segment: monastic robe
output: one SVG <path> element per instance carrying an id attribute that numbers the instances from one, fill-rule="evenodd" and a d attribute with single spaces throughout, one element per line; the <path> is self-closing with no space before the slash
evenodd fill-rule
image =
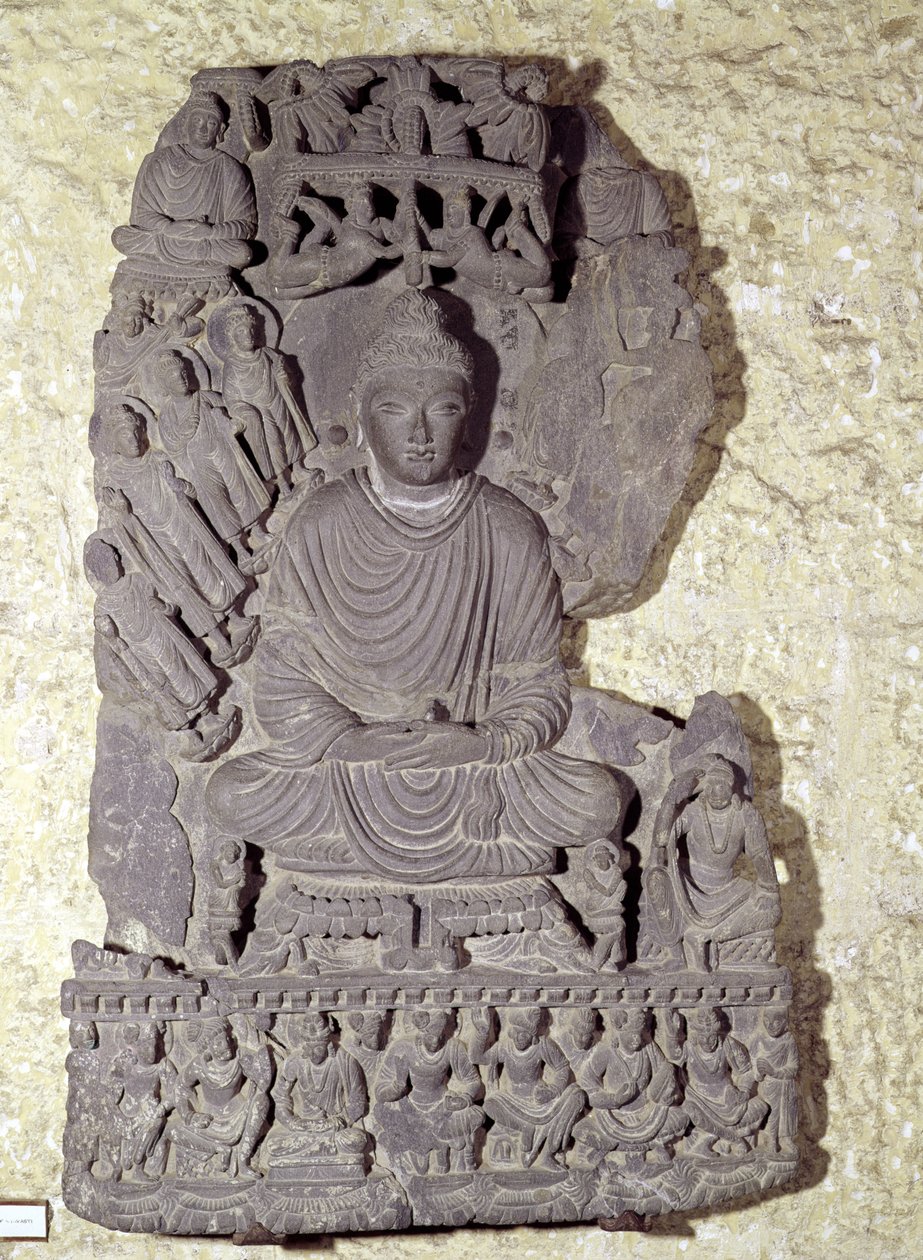
<path id="1" fill-rule="evenodd" d="M 162 407 L 158 422 L 158 434 L 165 451 L 181 473 L 194 487 L 198 503 L 218 536 L 226 540 L 233 539 L 256 520 L 271 504 L 270 496 L 237 440 L 230 421 L 220 406 L 220 395 L 198 389 L 192 395 L 169 398 Z"/>
<path id="2" fill-rule="evenodd" d="M 379 500 L 364 469 L 323 486 L 292 515 L 274 566 L 263 614 L 263 638 L 255 658 L 253 700 L 256 717 L 271 741 L 262 750 L 233 759 L 214 772 L 208 793 L 212 808 L 227 829 L 273 850 L 297 869 L 394 878 L 410 882 L 551 872 L 555 847 L 579 844 L 610 833 L 618 817 L 618 791 L 608 770 L 552 751 L 569 717 L 569 685 L 558 656 L 561 611 L 558 584 L 549 560 L 546 532 L 537 517 L 515 497 L 473 473 L 460 478 L 449 503 L 406 520 Z M 382 762 L 348 763 L 324 756 L 339 735 L 364 722 L 422 719 L 437 701 L 455 722 L 476 723 L 490 743 L 485 761 L 445 769 L 388 771 Z"/>
<path id="3" fill-rule="evenodd" d="M 179 144 L 158 148 L 143 161 L 134 188 L 130 226 L 116 228 L 112 242 L 126 255 L 156 258 L 170 264 L 218 263 L 234 269 L 246 266 L 252 253 L 245 243 L 255 237 L 257 214 L 252 182 L 248 170 L 234 158 L 216 149 L 206 154 Z M 188 222 L 209 224 L 215 231 L 206 236 L 185 236 L 165 232 L 172 224 Z"/>

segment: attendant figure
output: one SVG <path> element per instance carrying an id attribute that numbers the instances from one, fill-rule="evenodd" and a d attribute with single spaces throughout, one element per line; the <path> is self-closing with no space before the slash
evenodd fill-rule
<path id="1" fill-rule="evenodd" d="M 124 1024 L 119 1030 L 122 1047 L 110 1066 L 108 1080 L 114 1091 L 113 1100 L 117 1125 L 118 1142 L 115 1171 L 117 1179 L 125 1176 L 144 1181 L 157 1181 L 165 1174 L 169 1147 L 165 1135 L 168 1117 L 173 1108 L 177 1075 L 175 1067 L 164 1055 L 162 1041 L 163 1029 L 154 1022 Z"/>
<path id="2" fill-rule="evenodd" d="M 406 1175 L 474 1171 L 474 1140 L 483 1123 L 484 1113 L 477 1101 L 484 1095 L 480 1077 L 458 1036 L 453 1036 L 450 1013 L 423 1009 L 411 1013 L 411 1031 L 391 1042 L 385 1053 L 376 1087 L 375 1120 L 380 1132 L 379 1144 L 397 1169 Z"/>
<path id="3" fill-rule="evenodd" d="M 105 1104 L 101 1096 L 99 1038 L 96 1023 L 86 1020 L 72 1020 L 69 1029 L 70 1050 L 65 1061 L 68 1084 L 67 1106 L 68 1122 L 64 1132 L 63 1151 L 67 1171 L 89 1174 L 103 1154 L 105 1121 L 110 1118 L 101 1114 Z"/>
<path id="4" fill-rule="evenodd" d="M 507 225 L 498 229 L 491 242 L 482 228 L 471 221 L 470 188 L 462 187 L 444 202 L 444 227 L 429 232 L 430 248 L 423 257 L 430 266 L 449 268 L 481 285 L 501 292 L 520 293 L 525 289 L 542 289 L 551 279 L 551 262 L 545 248 L 529 227 L 523 206 L 514 207 Z"/>
<path id="5" fill-rule="evenodd" d="M 672 1158 L 672 1145 L 687 1128 L 687 1118 L 677 1104 L 679 1100 L 675 1069 L 652 1039 L 649 1013 L 643 1009 L 616 1007 L 606 1013 L 607 1032 L 576 1071 L 578 1082 L 585 1090 L 591 1113 L 575 1125 L 574 1164 L 595 1167 L 612 1151 L 663 1162 Z"/>
<path id="6" fill-rule="evenodd" d="M 245 863 L 246 847 L 242 841 L 236 838 L 221 837 L 214 843 L 208 867 L 207 889 L 207 911 L 208 935 L 217 964 L 231 966 L 238 961 L 238 952 L 232 937 L 240 925 L 240 903 L 246 879 Z"/>
<path id="7" fill-rule="evenodd" d="M 265 1045 L 253 1054 L 241 1050 L 227 1020 L 222 1017 L 191 1023 L 188 1034 L 198 1050 L 176 1083 L 176 1107 L 169 1133 L 177 1149 L 177 1176 L 200 1178 L 213 1172 L 243 1179 L 255 1179 L 260 1175 L 252 1166 L 253 1155 L 262 1137 L 270 1109 L 269 1091 L 272 1080 L 272 1063 Z"/>
<path id="8" fill-rule="evenodd" d="M 655 820 L 652 853 L 643 881 L 646 897 L 646 928 L 663 947 L 681 943 L 686 966 L 692 971 L 713 971 L 719 966 L 721 946 L 758 934 L 769 935 L 782 914 L 777 879 L 763 821 L 752 802 L 745 799 L 737 787 L 735 768 L 720 755 L 710 754 L 693 773 L 675 778 Z M 756 882 L 736 872 L 737 862 L 745 854 L 750 861 Z M 752 965 L 759 957 L 746 959 Z"/>
<path id="9" fill-rule="evenodd" d="M 256 203 L 250 173 L 244 165 L 218 148 L 226 129 L 226 110 L 222 101 L 212 92 L 196 91 L 185 109 L 183 143 L 159 145 L 143 162 L 135 182 L 129 226 L 116 228 L 111 239 L 130 262 L 121 265 L 119 276 L 152 289 L 188 288 L 203 295 L 219 296 L 233 288 L 231 273 L 250 264 L 257 223 Z"/>
<path id="10" fill-rule="evenodd" d="M 625 932 L 623 907 L 626 885 L 623 875 L 625 856 L 616 846 L 607 841 L 601 840 L 583 850 L 582 879 L 586 898 L 582 911 L 583 922 L 593 935 L 593 963 L 599 970 L 616 970 L 625 960 Z"/>
<path id="11" fill-rule="evenodd" d="M 246 580 L 195 506 L 193 489 L 180 478 L 164 453 L 149 450 L 147 423 L 140 404 L 117 403 L 94 414 L 90 429 L 90 445 L 100 462 L 100 500 L 112 515 L 112 528 L 120 554 L 130 559 L 134 567 L 151 577 L 157 591 L 169 591 L 179 608 L 184 623 L 196 636 L 210 636 L 213 660 L 221 664 L 233 658 L 236 646 L 219 628 L 246 587 Z"/>
<path id="12" fill-rule="evenodd" d="M 563 1052 L 554 1040 L 540 1031 L 542 1011 L 536 1008 L 514 1009 L 504 1014 L 504 1027 L 495 1045 L 474 1054 L 475 1061 L 488 1064 L 489 1072 L 484 1111 L 495 1123 L 488 1136 L 487 1158 L 492 1167 L 511 1166 L 559 1172 L 565 1166 L 565 1156 L 574 1126 L 586 1103 L 586 1095 L 576 1083 Z"/>
<path id="13" fill-rule="evenodd" d="M 222 379 L 222 400 L 233 420 L 242 426 L 243 436 L 265 481 L 277 481 L 318 444 L 301 403 L 286 356 L 268 347 L 258 311 L 248 303 L 231 306 L 224 320 L 227 338 Z"/>
<path id="14" fill-rule="evenodd" d="M 381 1063 L 386 1036 L 385 1017 L 383 1012 L 375 1010 L 351 1011 L 346 1017 L 346 1025 L 353 1036 L 349 1046 L 350 1052 L 362 1068 L 367 1082 L 371 1088 L 377 1076 Z"/>
<path id="15" fill-rule="evenodd" d="M 187 296 L 178 303 L 174 312 L 161 323 L 152 311 L 150 301 L 141 295 L 123 291 L 116 294 L 114 305 L 104 327 L 94 336 L 94 368 L 98 389 L 125 391 L 139 375 L 143 363 L 169 340 L 190 339 L 204 329 L 203 321 L 194 316 L 202 304 L 201 299 Z"/>
<path id="16" fill-rule="evenodd" d="M 208 704 L 218 684 L 217 676 L 173 616 L 174 610 L 156 595 L 152 582 L 143 573 L 124 574 L 117 550 L 98 536 L 91 537 L 84 550 L 85 571 L 98 594 L 93 618 L 97 633 L 97 671 L 101 686 L 106 685 L 127 699 L 139 699 L 151 704 L 163 725 L 172 731 L 190 725 Z"/>
<path id="17" fill-rule="evenodd" d="M 297 197 L 292 205 L 309 216 L 313 225 L 306 235 L 297 220 L 289 214 L 274 214 L 272 222 L 273 246 L 267 271 L 275 294 L 286 299 L 309 296 L 313 293 L 343 286 L 362 276 L 381 260 L 399 258 L 402 248 L 391 240 L 384 223 L 375 213 L 370 189 L 366 183 L 351 188 L 346 199 L 346 215 L 340 215 L 318 197 Z"/>
<path id="18" fill-rule="evenodd" d="M 768 1007 L 762 1012 L 761 1023 L 754 1037 L 749 1042 L 748 1049 L 758 1084 L 758 1094 L 770 1109 L 763 1129 L 759 1136 L 759 1142 L 770 1154 L 794 1157 L 798 1154 L 794 1139 L 797 1129 L 798 1110 L 796 1081 L 798 1066 L 798 1053 L 794 1038 L 788 1028 L 787 1012 L 784 1007 Z"/>
<path id="19" fill-rule="evenodd" d="M 189 361 L 179 350 L 163 351 L 157 361 L 157 379 L 165 394 L 158 419 L 158 434 L 161 445 L 173 464 L 192 485 L 197 502 L 217 535 L 227 543 L 234 543 L 248 555 L 246 532 L 271 505 L 271 497 L 238 442 L 232 424 L 222 406 L 220 395 L 200 389 Z"/>

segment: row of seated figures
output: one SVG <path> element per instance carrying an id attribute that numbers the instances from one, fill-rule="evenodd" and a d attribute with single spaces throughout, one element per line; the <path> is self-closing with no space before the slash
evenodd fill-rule
<path id="1" fill-rule="evenodd" d="M 69 1131 L 67 1159 L 97 1180 L 230 1179 L 347 1184 L 363 1180 L 374 1167 L 404 1182 L 430 1174 L 523 1170 L 561 1174 L 571 1169 L 667 1164 L 676 1157 L 745 1157 L 754 1150 L 786 1159 L 794 1155 L 796 1051 L 782 1006 L 765 1006 L 742 1033 L 731 1030 L 740 1013 L 705 1006 L 687 1014 L 618 1006 L 601 1012 L 591 1008 L 551 1012 L 525 1007 L 497 1013 L 486 1007 L 461 1012 L 424 1008 L 391 1016 L 371 1009 L 335 1017 L 318 1012 L 280 1018 L 255 1049 L 242 1047 L 228 1019 L 215 1016 L 183 1027 L 149 1022 L 104 1026 L 74 1021 L 69 1069 L 73 1112 L 79 1094 L 87 1104 Z"/>
<path id="2" fill-rule="evenodd" d="M 583 973 L 625 961 L 621 911 L 625 858 L 617 834 L 626 802 L 617 779 L 607 766 L 558 750 L 571 722 L 571 688 L 559 655 L 562 602 L 543 523 L 520 499 L 476 473 L 458 471 L 457 460 L 476 386 L 471 353 L 446 330 L 438 302 L 412 288 L 396 299 L 360 361 L 354 391 L 367 464 L 317 488 L 291 512 L 273 563 L 261 612 L 262 634 L 250 671 L 252 708 L 259 737 L 249 751 L 225 760 L 208 779 L 204 797 L 215 829 L 215 953 L 228 958 L 234 881 L 220 876 L 221 863 L 239 870 L 242 843 L 261 849 L 267 876 L 241 963 L 245 974 L 333 969 L 450 970 L 462 965 Z M 726 759 L 710 753 L 675 780 L 658 822 L 648 899 L 653 934 L 664 949 L 681 943 L 688 967 L 715 969 L 709 947 L 762 933 L 763 944 L 779 916 L 779 892 L 762 822 Z M 588 891 L 581 928 L 552 878 L 564 849 L 575 855 Z M 751 861 L 755 881 L 735 871 L 743 853 Z"/>

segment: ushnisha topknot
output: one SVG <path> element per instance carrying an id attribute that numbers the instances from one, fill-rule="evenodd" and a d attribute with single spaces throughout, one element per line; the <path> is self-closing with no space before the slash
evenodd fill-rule
<path id="1" fill-rule="evenodd" d="M 367 347 L 359 363 L 354 391 L 357 398 L 361 396 L 370 379 L 381 370 L 394 367 L 447 367 L 459 372 L 471 383 L 474 373 L 474 364 L 471 354 L 463 344 L 445 330 L 443 313 L 439 305 L 432 297 L 417 289 L 409 288 L 388 306 L 381 331 Z"/>

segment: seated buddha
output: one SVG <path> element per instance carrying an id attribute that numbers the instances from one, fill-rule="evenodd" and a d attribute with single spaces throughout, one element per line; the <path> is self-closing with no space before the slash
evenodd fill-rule
<path id="1" fill-rule="evenodd" d="M 458 471 L 457 459 L 474 397 L 474 365 L 468 350 L 445 330 L 437 301 L 411 288 L 391 303 L 380 333 L 362 355 L 353 392 L 368 463 L 312 492 L 291 514 L 272 570 L 262 615 L 263 637 L 254 659 L 253 708 L 264 746 L 220 765 L 208 784 L 207 799 L 219 825 L 270 852 L 278 869 L 310 874 L 310 893 L 345 900 L 353 922 L 370 897 L 395 896 L 428 905 L 452 937 L 451 908 L 458 907 L 456 938 L 471 936 L 467 947 L 480 961 L 514 965 L 534 953 L 553 954 L 562 969 L 588 969 L 590 956 L 551 880 L 559 850 L 611 836 L 620 818 L 620 800 L 615 778 L 602 766 L 563 755 L 554 748 L 570 716 L 570 690 L 559 656 L 561 598 L 543 523 L 518 498 L 474 472 Z M 292 905 L 271 922 L 290 932 Z M 270 933 L 270 920 L 257 909 L 257 928 Z"/>
<path id="2" fill-rule="evenodd" d="M 225 108 L 219 97 L 209 92 L 196 92 L 185 110 L 183 142 L 160 145 L 144 160 L 135 183 L 129 225 L 114 229 L 113 244 L 132 261 L 132 270 L 163 279 L 172 277 L 195 288 L 202 278 L 228 280 L 231 270 L 245 268 L 253 257 L 250 242 L 255 236 L 257 221 L 256 203 L 250 173 L 241 162 L 218 148 L 226 129 Z"/>

